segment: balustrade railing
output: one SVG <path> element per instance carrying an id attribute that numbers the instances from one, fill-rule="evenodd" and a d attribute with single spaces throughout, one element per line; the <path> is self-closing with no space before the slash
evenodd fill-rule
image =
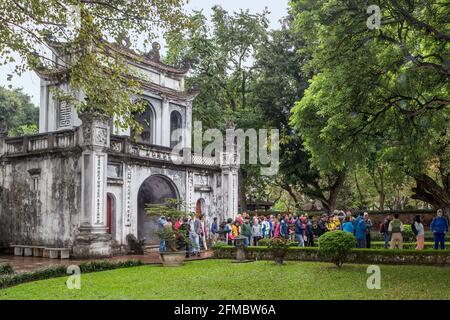
<path id="1" fill-rule="evenodd" d="M 217 167 L 221 164 L 213 157 L 206 157 L 196 154 L 192 154 L 189 160 L 182 157 L 181 155 L 173 154 L 170 148 L 160 146 L 136 143 L 127 138 L 127 137 L 111 136 L 110 143 L 110 150 L 114 153 L 123 153 L 154 160 L 159 160 L 176 163 L 187 163 L 197 165 L 212 167 Z"/>
<path id="2" fill-rule="evenodd" d="M 75 132 L 72 130 L 66 130 L 68 131 L 63 131 L 40 134 L 20 137 L 14 138 L 6 138 L 4 142 L 5 146 L 5 150 L 4 150 L 7 155 L 22 154 L 36 152 L 45 150 L 56 149 L 69 148 L 75 146 Z"/>

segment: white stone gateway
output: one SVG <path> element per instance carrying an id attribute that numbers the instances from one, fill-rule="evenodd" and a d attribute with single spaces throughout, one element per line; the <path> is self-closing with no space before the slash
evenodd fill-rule
<path id="1" fill-rule="evenodd" d="M 186 133 L 183 140 L 186 150 L 191 150 L 192 112 L 192 103 L 196 96 L 196 92 L 185 92 L 184 80 L 189 68 L 179 69 L 168 66 L 159 61 L 159 54 L 138 55 L 125 47 L 123 52 L 136 70 L 142 75 L 143 95 L 138 99 L 144 99 L 148 106 L 147 110 L 138 118 L 144 129 L 137 142 L 131 138 L 131 132 L 113 126 L 111 120 L 99 114 L 78 114 L 73 105 L 58 102 L 50 89 L 52 86 L 68 91 L 67 84 L 48 73 L 38 74 L 41 78 L 40 131 L 38 135 L 15 138 L 6 138 L 7 132 L 0 120 L 0 247 L 6 247 L 12 244 L 70 248 L 74 257 L 103 257 L 124 251 L 127 235 L 131 234 L 150 243 L 156 243 L 156 221 L 145 214 L 145 205 L 161 203 L 167 198 L 177 198 L 185 201 L 190 211 L 206 215 L 208 225 L 215 216 L 221 221 L 235 215 L 238 209 L 238 163 L 234 161 L 222 161 L 193 154 L 189 163 L 175 164 L 172 160 L 171 148 L 179 141 L 171 141 L 171 131 L 184 128 Z M 237 159 L 224 154 L 221 159 Z"/>

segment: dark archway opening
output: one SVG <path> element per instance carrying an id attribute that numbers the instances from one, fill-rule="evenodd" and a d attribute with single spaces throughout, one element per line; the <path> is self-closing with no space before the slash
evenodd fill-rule
<path id="1" fill-rule="evenodd" d="M 158 217 L 152 217 L 148 216 L 145 209 L 148 204 L 164 204 L 167 198 L 174 199 L 178 199 L 179 197 L 178 190 L 172 181 L 168 178 L 163 176 L 156 175 L 147 178 L 141 186 L 138 195 L 138 239 L 145 239 L 147 244 L 156 244 L 160 242 L 157 235 L 158 227 Z"/>

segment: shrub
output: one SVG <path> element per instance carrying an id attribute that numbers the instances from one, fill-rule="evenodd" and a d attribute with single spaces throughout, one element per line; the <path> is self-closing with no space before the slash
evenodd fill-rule
<path id="1" fill-rule="evenodd" d="M 407 242 L 414 241 L 415 241 L 415 236 L 413 232 L 412 231 L 411 225 L 404 225 L 403 240 Z"/>
<path id="2" fill-rule="evenodd" d="M 215 249 L 219 249 L 224 247 L 228 247 L 230 246 L 226 243 L 222 242 L 219 242 L 215 243 L 212 247 L 213 251 Z"/>
<path id="3" fill-rule="evenodd" d="M 270 240 L 271 239 L 269 239 L 264 238 L 258 241 L 258 246 L 269 246 Z"/>
<path id="4" fill-rule="evenodd" d="M 273 256 L 276 263 L 281 265 L 282 264 L 285 257 L 289 248 L 289 242 L 287 239 L 281 238 L 275 238 L 271 239 L 268 245 L 268 248 L 271 252 Z"/>
<path id="5" fill-rule="evenodd" d="M 340 268 L 347 259 L 350 254 L 356 243 L 356 239 L 352 234 L 342 231 L 334 231 L 326 233 L 319 238 L 319 252 L 320 256 L 336 264 Z"/>
<path id="6" fill-rule="evenodd" d="M 13 268 L 10 263 L 6 263 L 4 264 L 0 264 L 0 275 L 6 275 L 13 274 L 14 272 Z"/>

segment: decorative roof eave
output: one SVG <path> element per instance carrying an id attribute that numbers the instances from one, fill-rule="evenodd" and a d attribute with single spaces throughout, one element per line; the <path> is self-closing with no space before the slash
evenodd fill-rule
<path id="1" fill-rule="evenodd" d="M 126 46 L 116 43 L 111 43 L 105 40 L 101 40 L 102 44 L 104 44 L 106 49 L 113 51 L 118 52 L 133 62 L 145 66 L 154 68 L 160 71 L 165 72 L 172 75 L 181 76 L 186 76 L 190 69 L 190 62 L 186 60 L 181 69 L 165 64 L 158 59 L 153 59 L 146 55 L 139 54 L 130 48 L 127 48 Z M 69 54 L 67 44 L 56 41 L 49 37 L 45 41 L 49 47 L 58 55 L 65 55 Z"/>
<path id="2" fill-rule="evenodd" d="M 182 68 L 178 68 L 164 64 L 164 63 L 158 60 L 152 59 L 146 56 L 147 55 L 142 55 L 137 53 L 133 50 L 125 47 L 121 45 L 105 42 L 106 47 L 107 47 L 122 54 L 132 62 L 141 65 L 145 67 L 150 67 L 169 74 L 179 76 L 186 76 L 190 69 L 190 64 L 188 61 L 184 64 Z"/>
<path id="3" fill-rule="evenodd" d="M 163 97 L 166 97 L 171 100 L 181 102 L 192 102 L 196 98 L 200 91 L 196 88 L 193 90 L 188 92 L 182 91 L 178 91 L 147 81 L 133 77 L 136 80 L 140 83 L 142 89 L 145 89 Z M 60 81 L 69 77 L 70 71 L 69 69 L 57 69 L 40 68 L 34 70 L 38 75 L 42 79 L 48 81 Z M 126 76 L 129 78 L 131 76 Z"/>
<path id="4" fill-rule="evenodd" d="M 188 91 L 190 92 L 177 91 L 169 88 L 163 87 L 157 84 L 150 82 L 144 81 L 140 81 L 142 88 L 150 91 L 161 96 L 161 97 L 165 97 L 171 100 L 181 102 L 192 102 L 196 98 L 199 93 L 199 90 Z"/>
<path id="5" fill-rule="evenodd" d="M 43 67 L 39 68 L 37 68 L 33 70 L 42 80 L 49 81 L 60 81 L 68 79 L 70 73 L 69 69 L 51 69 Z"/>

